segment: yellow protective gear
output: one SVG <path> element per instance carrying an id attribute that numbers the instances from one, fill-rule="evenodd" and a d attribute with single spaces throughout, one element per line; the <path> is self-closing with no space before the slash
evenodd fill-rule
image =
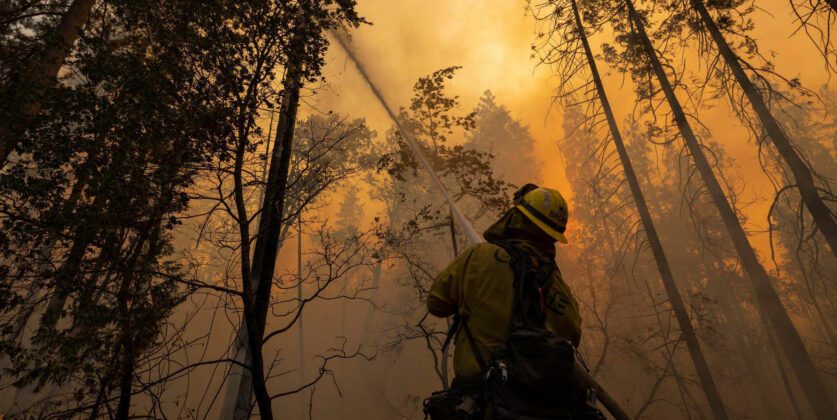
<path id="1" fill-rule="evenodd" d="M 447 317 L 457 313 L 464 318 L 483 358 L 488 362 L 494 349 L 504 342 L 510 327 L 514 295 L 513 285 L 514 277 L 508 253 L 500 246 L 490 243 L 482 243 L 467 248 L 437 276 L 430 290 L 427 307 L 431 314 L 441 317 Z M 521 249 L 531 256 L 535 264 L 551 263 L 555 255 L 554 242 L 534 241 L 526 238 L 543 238 L 539 228 L 532 223 L 515 208 L 484 232 L 487 240 L 502 240 Z M 545 297 L 547 311 L 546 328 L 577 346 L 581 336 L 581 321 L 578 304 L 557 269 Z M 480 373 L 480 368 L 474 356 L 463 330 L 455 337 L 454 370 L 457 377 L 468 378 Z"/>
<path id="2" fill-rule="evenodd" d="M 516 208 L 522 212 L 525 216 L 541 229 L 557 241 L 566 244 L 567 239 L 564 233 L 568 222 L 568 209 L 567 202 L 557 190 L 549 188 L 540 187 L 527 192 L 516 205 Z"/>

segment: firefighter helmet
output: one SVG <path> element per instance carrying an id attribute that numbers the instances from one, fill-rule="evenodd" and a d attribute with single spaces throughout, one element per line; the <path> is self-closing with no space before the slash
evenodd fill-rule
<path id="1" fill-rule="evenodd" d="M 567 243 L 567 239 L 564 233 L 568 220 L 568 207 L 566 201 L 557 190 L 549 188 L 539 187 L 533 184 L 527 184 L 515 193 L 515 207 L 531 221 L 558 242 Z"/>

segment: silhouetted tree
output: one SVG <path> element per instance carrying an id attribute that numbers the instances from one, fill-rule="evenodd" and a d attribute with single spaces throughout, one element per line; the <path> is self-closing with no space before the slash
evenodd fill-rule
<path id="1" fill-rule="evenodd" d="M 837 3 L 833 0 L 790 0 L 789 2 L 800 28 L 815 46 L 823 58 L 825 70 L 829 72 L 833 71 L 837 65 L 837 51 L 833 44 L 831 31 L 831 27 L 837 18 Z"/>
<path id="2" fill-rule="evenodd" d="M 354 1 L 334 1 L 322 2 L 300 1 L 296 2 L 268 2 L 252 9 L 266 15 L 263 22 L 280 25 L 276 27 L 261 28 L 267 44 L 253 46 L 251 67 L 244 70 L 261 76 L 246 93 L 243 117 L 249 122 L 238 126 L 249 129 L 253 124 L 255 113 L 268 86 L 264 84 L 276 70 L 276 64 L 283 64 L 285 72 L 275 141 L 270 161 L 257 232 L 254 237 L 252 264 L 250 260 L 251 240 L 248 216 L 242 182 L 244 155 L 250 145 L 247 133 L 240 133 L 238 146 L 235 151 L 234 191 L 236 214 L 241 240 L 241 277 L 243 312 L 243 330 L 237 338 L 246 350 L 249 368 L 241 377 L 241 384 L 235 383 L 229 392 L 237 394 L 234 418 L 245 418 L 250 410 L 250 392 L 254 393 L 261 417 L 272 419 L 271 398 L 266 387 L 262 346 L 273 281 L 287 192 L 299 95 L 302 83 L 320 78 L 324 54 L 328 45 L 325 35 L 327 31 L 345 23 L 358 26 L 364 20 L 355 13 Z M 277 51 L 282 54 L 273 59 L 278 61 L 271 62 L 270 57 Z"/>
<path id="3" fill-rule="evenodd" d="M 738 256 L 756 291 L 755 296 L 779 337 L 779 341 L 808 397 L 819 416 L 830 417 L 833 410 L 828 394 L 796 328 L 791 321 L 766 271 L 759 261 L 738 219 L 713 171 L 711 166 L 684 110 L 677 97 L 664 67 L 645 29 L 645 18 L 637 12 L 632 1 L 624 1 L 628 21 L 622 21 L 620 16 L 615 19 L 620 41 L 626 43 L 630 49 L 620 57 L 633 69 L 633 78 L 648 90 L 646 98 L 651 99 L 655 96 L 654 86 L 658 86 L 666 99 L 682 138 L 690 154 L 697 172 L 701 177 L 709 194 L 721 215 L 724 224 L 735 246 Z"/>
<path id="4" fill-rule="evenodd" d="M 519 186 L 529 183 L 537 183 L 541 176 L 540 170 L 541 162 L 534 150 L 534 141 L 527 127 L 518 120 L 513 118 L 508 108 L 497 102 L 497 97 L 488 89 L 480 99 L 474 111 L 474 128 L 468 132 L 465 147 L 492 155 L 492 166 L 496 177 L 506 182 Z"/>
<path id="5" fill-rule="evenodd" d="M 579 7 L 575 0 L 571 0 L 562 4 L 555 4 L 549 21 L 558 33 L 554 37 L 559 44 L 547 47 L 544 60 L 553 64 L 559 71 L 566 69 L 559 79 L 566 83 L 558 88 L 565 95 L 589 89 L 590 93 L 589 106 L 593 114 L 587 125 L 595 127 L 602 116 L 606 120 L 610 137 L 617 152 L 624 176 L 629 186 L 633 202 L 638 211 L 641 223 L 658 268 L 668 299 L 679 325 L 703 389 L 715 418 L 726 419 L 727 415 L 722 401 L 688 314 L 686 306 L 674 280 L 667 256 L 658 235 L 644 196 L 614 116 L 591 48 L 589 43 Z M 566 61 L 579 60 L 585 64 L 589 80 L 585 85 L 593 88 L 585 87 L 577 90 L 568 85 L 577 72 L 577 66 Z M 596 16 L 601 11 L 589 8 L 584 11 L 593 21 L 594 28 L 602 18 Z M 605 143 L 590 151 L 601 150 L 603 154 L 610 147 Z"/>
<path id="6" fill-rule="evenodd" d="M 798 311 L 811 310 L 815 313 L 805 316 L 816 320 L 822 330 L 826 349 L 833 349 L 833 343 L 837 341 L 833 327 L 834 307 L 830 298 L 833 278 L 827 274 L 837 269 L 837 260 L 821 252 L 825 245 L 823 237 L 812 232 L 816 228 L 806 213 L 800 211 L 801 204 L 797 193 L 792 187 L 783 187 L 793 182 L 785 178 L 778 180 L 777 185 L 781 185 L 771 206 L 771 232 L 774 251 L 773 260 L 789 279 L 785 291 L 789 295 L 801 300 L 808 305 L 799 305 Z M 835 131 L 834 117 L 827 111 L 834 105 L 834 92 L 824 89 L 820 93 L 824 106 L 817 106 L 815 102 L 790 110 L 781 121 L 784 126 L 793 128 L 799 146 L 814 164 L 826 169 L 823 175 L 830 179 L 835 179 L 833 142 Z M 784 176 L 782 171 L 773 169 L 783 164 L 779 159 L 763 162 L 766 170 Z"/>
<path id="7" fill-rule="evenodd" d="M 73 45 L 90 17 L 95 0 L 71 0 L 56 24 L 43 32 L 41 41 L 34 45 L 24 45 L 32 50 L 24 54 L 27 58 L 25 63 L 17 62 L 21 67 L 13 66 L 5 68 L 5 79 L 0 87 L 0 94 L 5 98 L 0 109 L 0 163 L 4 163 L 17 144 L 32 121 L 41 111 L 45 94 L 56 82 L 60 68 L 64 65 Z M 15 2 L 8 6 L 8 15 L 16 21 L 33 19 L 23 10 L 34 8 L 38 2 Z M 3 22 L 7 25 L 11 26 L 11 22 Z"/>
<path id="8" fill-rule="evenodd" d="M 117 3 L 99 10 L 91 31 L 80 34 L 73 28 L 78 44 L 72 63 L 49 62 L 57 66 L 67 65 L 73 75 L 72 84 L 48 79 L 50 94 L 41 98 L 39 117 L 31 121 L 16 146 L 17 158 L 5 163 L 0 176 L 3 240 L 0 246 L 4 298 L 0 307 L 3 325 L 2 350 L 11 361 L 3 376 L 30 390 L 67 388 L 74 397 L 54 396 L 39 408 L 69 415 L 94 414 L 114 403 L 120 416 L 128 416 L 138 369 L 154 368 L 143 364 L 158 346 L 169 314 L 192 289 L 186 284 L 187 270 L 171 258 L 171 232 L 179 223 L 178 217 L 188 204 L 185 189 L 193 182 L 194 166 L 205 162 L 226 136 L 227 109 L 212 100 L 223 81 L 204 79 L 214 69 L 202 65 L 226 52 L 216 44 L 206 44 L 204 36 L 228 17 L 217 5 L 206 5 L 204 13 L 194 16 L 191 3 L 158 2 L 152 14 L 144 5 Z M 62 45 L 61 54 L 68 54 L 69 45 Z M 188 21 L 192 26 L 174 31 Z"/>
<path id="9" fill-rule="evenodd" d="M 753 26 L 744 16 L 753 8 L 740 10 L 742 2 L 712 2 L 707 5 L 703 0 L 687 0 L 669 3 L 667 7 L 671 14 L 662 29 L 663 34 L 681 31 L 688 33 L 680 36 L 695 35 L 705 39 L 700 43 L 707 47 L 699 49 L 709 63 L 723 62 L 723 66 L 710 64 L 709 70 L 717 80 L 730 103 L 745 123 L 755 125 L 751 120 L 760 121 L 756 134 L 763 129 L 767 135 L 757 137 L 770 139 L 770 152 L 779 156 L 790 172 L 788 184 L 798 189 L 801 197 L 815 224 L 830 246 L 833 255 L 837 258 L 837 222 L 833 211 L 826 203 L 835 199 L 826 180 L 818 176 L 811 164 L 794 144 L 789 134 L 779 123 L 770 108 L 773 102 L 778 103 L 785 98 L 770 81 L 768 77 L 777 77 L 799 91 L 799 80 L 789 80 L 782 78 L 772 68 L 772 64 L 767 62 L 759 67 L 750 62 L 754 58 L 765 62 L 758 50 L 758 43 L 746 34 Z M 737 40 L 743 47 L 735 48 L 727 41 L 727 36 Z M 755 114 L 755 118 L 748 116 L 751 112 Z"/>

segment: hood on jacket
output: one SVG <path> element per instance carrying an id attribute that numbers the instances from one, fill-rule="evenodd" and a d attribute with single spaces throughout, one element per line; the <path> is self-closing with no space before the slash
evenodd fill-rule
<path id="1" fill-rule="evenodd" d="M 555 244 L 556 240 L 550 236 L 531 221 L 516 208 L 512 208 L 502 215 L 500 219 L 486 229 L 483 235 L 487 242 L 506 242 L 523 250 L 540 260 L 545 261 L 553 261 L 555 257 Z"/>

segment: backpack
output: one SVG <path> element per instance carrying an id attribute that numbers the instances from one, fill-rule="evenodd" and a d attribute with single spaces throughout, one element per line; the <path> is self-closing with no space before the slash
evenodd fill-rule
<path id="1" fill-rule="evenodd" d="M 528 254 L 506 243 L 494 243 L 506 249 L 511 258 L 510 263 L 514 271 L 514 303 L 509 331 L 505 342 L 494 350 L 485 370 L 484 407 L 484 418 L 490 420 L 518 419 L 525 420 L 554 419 L 574 419 L 575 389 L 573 375 L 575 359 L 575 350 L 570 341 L 559 337 L 546 329 L 546 302 L 556 267 L 553 263 L 534 266 Z M 465 331 L 482 366 L 486 363 L 475 347 L 465 324 Z"/>

